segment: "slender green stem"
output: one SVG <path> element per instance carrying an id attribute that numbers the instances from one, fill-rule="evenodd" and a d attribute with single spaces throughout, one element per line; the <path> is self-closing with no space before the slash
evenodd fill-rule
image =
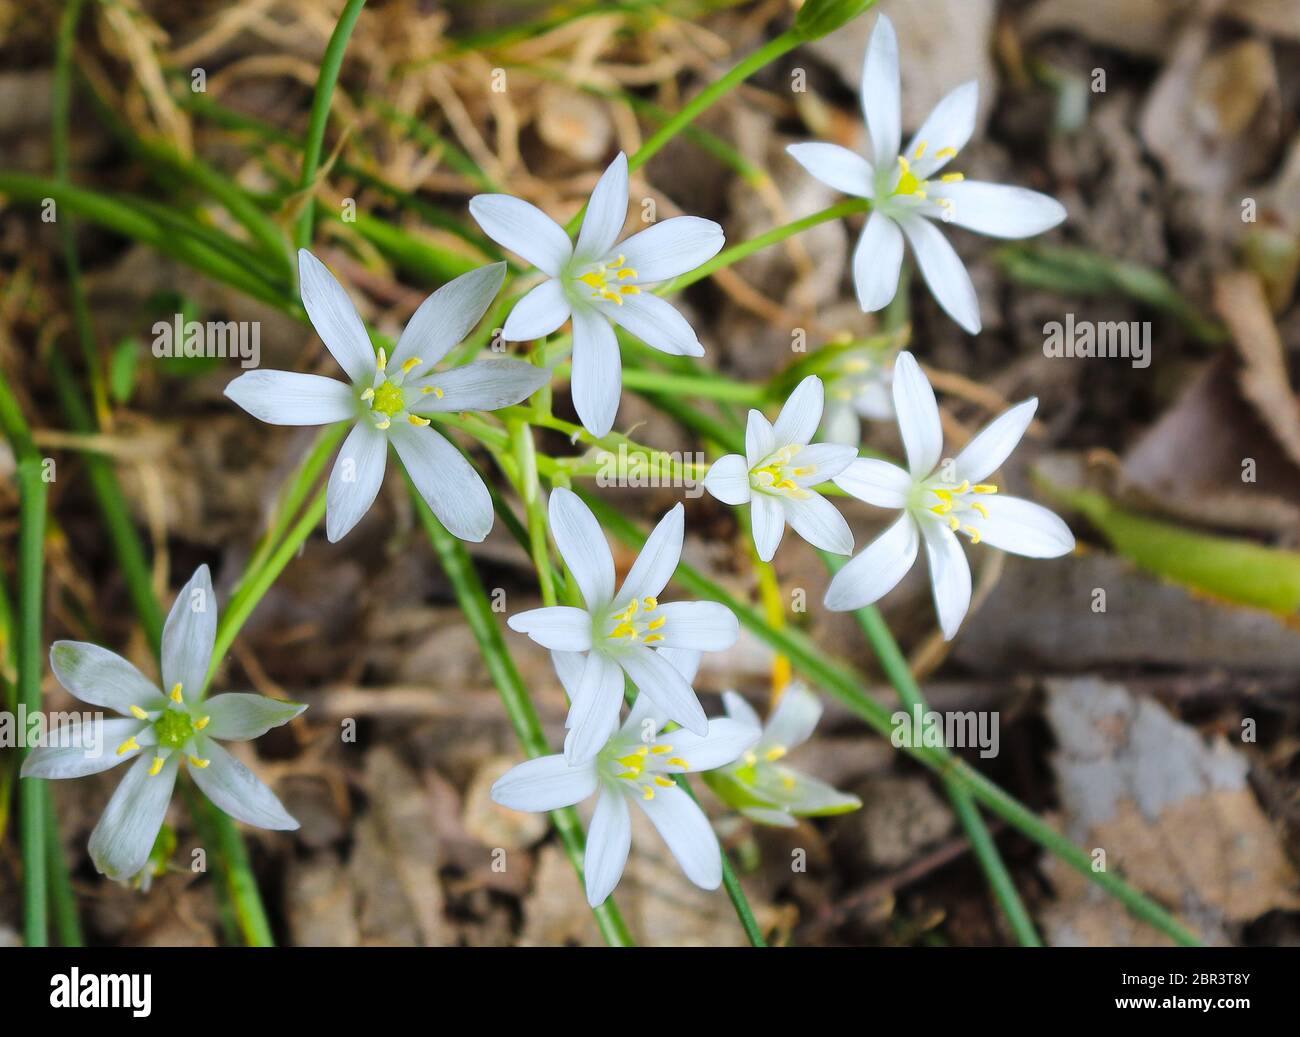
<path id="1" fill-rule="evenodd" d="M 60 838 L 57 817 L 53 801 L 52 791 L 48 782 L 41 782 L 45 809 L 46 839 L 46 863 L 49 885 L 49 907 L 60 944 L 65 947 L 79 947 L 83 943 L 75 896 L 71 886 L 70 874 Z"/>
<path id="2" fill-rule="evenodd" d="M 518 467 L 519 482 L 517 488 L 523 500 L 529 538 L 529 551 L 538 576 L 539 587 L 544 606 L 557 605 L 557 594 L 550 561 L 547 539 L 547 515 L 541 497 L 536 454 L 531 425 L 518 419 L 509 422 L 510 435 L 515 461 Z"/>
<path id="3" fill-rule="evenodd" d="M 721 857 L 723 884 L 748 940 L 753 947 L 766 947 L 767 943 L 750 905 L 739 879 L 734 870 L 725 849 L 721 849 Z M 688 780 L 684 774 L 677 774 L 674 780 L 698 805 L 698 798 Z"/>

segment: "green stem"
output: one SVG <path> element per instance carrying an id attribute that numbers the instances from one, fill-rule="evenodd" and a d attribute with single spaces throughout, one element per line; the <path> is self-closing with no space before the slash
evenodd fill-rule
<path id="1" fill-rule="evenodd" d="M 41 781 L 45 810 L 46 836 L 46 864 L 49 882 L 49 905 L 60 944 L 65 947 L 80 947 L 83 941 L 74 892 L 71 887 L 70 874 L 60 838 L 56 813 L 49 783 Z"/>
<path id="2" fill-rule="evenodd" d="M 734 870 L 725 849 L 721 849 L 721 857 L 723 884 L 748 940 L 753 947 L 763 948 L 767 946 L 762 930 L 755 917 L 739 879 Z M 674 780 L 698 805 L 698 798 L 685 775 L 677 774 Z"/>
<path id="3" fill-rule="evenodd" d="M 529 541 L 529 552 L 538 575 L 539 587 L 544 606 L 557 605 L 557 594 L 551 566 L 547 538 L 547 515 L 541 497 L 536 454 L 531 424 L 513 419 L 509 424 L 511 442 L 519 477 L 518 490 L 524 503 Z"/>

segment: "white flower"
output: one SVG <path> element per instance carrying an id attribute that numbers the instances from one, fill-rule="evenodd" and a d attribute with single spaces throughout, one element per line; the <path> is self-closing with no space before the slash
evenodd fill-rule
<path id="1" fill-rule="evenodd" d="M 689 216 L 670 218 L 615 244 L 626 217 L 628 198 L 627 158 L 621 151 L 599 180 L 591 196 L 575 246 L 564 230 L 535 206 L 508 195 L 479 195 L 469 201 L 470 212 L 488 236 L 542 270 L 550 278 L 531 290 L 511 311 L 501 335 L 507 341 L 540 339 L 573 318 L 572 393 L 575 408 L 587 432 L 602 437 L 612 428 L 621 389 L 621 359 L 612 321 L 654 348 L 673 355 L 702 356 L 704 351 L 690 325 L 673 306 L 645 288 L 698 267 L 719 252 L 725 240 L 722 228 L 716 222 Z"/>
<path id="2" fill-rule="evenodd" d="M 89 840 L 89 851 L 98 871 L 122 881 L 142 872 L 160 831 L 182 760 L 188 764 L 193 780 L 212 802 L 232 817 L 263 829 L 292 830 L 299 827 L 274 794 L 215 740 L 249 741 L 299 715 L 307 706 L 249 694 L 223 694 L 205 700 L 203 690 L 215 640 L 217 612 L 208 566 L 202 565 L 178 595 L 165 624 L 161 646 L 163 692 L 122 656 L 85 642 L 57 641 L 51 646 L 50 664 L 57 679 L 76 699 L 120 713 L 122 718 L 103 721 L 101 737 L 97 746 L 43 746 L 31 751 L 21 771 L 24 778 L 73 778 L 101 772 L 128 760 L 135 760 L 113 795 Z"/>
<path id="3" fill-rule="evenodd" d="M 735 762 L 706 776 L 706 783 L 725 801 L 755 822 L 784 827 L 793 827 L 800 816 L 824 816 L 848 812 L 862 806 L 858 797 L 840 792 L 829 785 L 790 767 L 784 761 L 789 752 L 810 737 L 821 717 L 822 707 L 818 698 L 801 682 L 787 686 L 756 743 Z M 752 707 L 735 691 L 726 691 L 723 700 L 728 716 L 744 725 L 755 726 L 761 723 Z"/>
<path id="4" fill-rule="evenodd" d="M 1037 409 L 1037 399 L 1029 399 L 1008 409 L 974 437 L 953 461 L 941 462 L 942 427 L 932 386 L 910 353 L 899 355 L 894 371 L 893 396 L 909 470 L 881 460 L 858 458 L 833 481 L 849 494 L 877 507 L 903 509 L 900 518 L 834 576 L 825 596 L 825 607 L 835 611 L 853 610 L 871 604 L 893 588 L 913 566 L 921 539 L 925 541 L 935 603 L 944 637 L 951 640 L 966 614 L 971 594 L 971 573 L 956 532 L 1004 551 L 1036 558 L 1058 557 L 1073 550 L 1074 538 L 1066 524 L 1056 515 L 1033 502 L 997 494 L 997 486 L 981 482 L 1000 467 L 1019 441 Z"/>
<path id="5" fill-rule="evenodd" d="M 568 762 L 576 764 L 591 760 L 616 726 L 626 674 L 648 702 L 654 702 L 668 718 L 703 737 L 709 723 L 690 683 L 662 650 L 715 651 L 727 649 L 738 639 L 738 623 L 731 611 L 721 604 L 709 602 L 659 602 L 658 597 L 678 566 L 683 540 L 684 509 L 679 502 L 653 529 L 616 596 L 614 563 L 600 526 L 587 506 L 571 490 L 555 488 L 549 502 L 550 527 L 557 546 L 581 592 L 586 608 L 563 606 L 544 607 L 510 616 L 507 625 L 552 651 L 552 660 L 571 701 L 564 752 Z"/>
<path id="6" fill-rule="evenodd" d="M 571 806 L 597 793 L 598 800 L 588 833 L 584 865 L 587 900 L 594 907 L 603 902 L 615 888 L 624 870 L 632 836 L 628 801 L 636 803 L 647 815 L 691 882 L 705 889 L 716 889 L 722 880 L 720 845 L 703 811 L 685 790 L 679 787 L 671 775 L 709 770 L 735 761 L 760 736 L 759 726 L 725 718 L 708 721 L 703 734 L 677 729 L 660 741 L 657 736 L 667 720 L 645 693 L 640 694 L 624 724 L 586 762 L 570 764 L 562 754 L 536 758 L 512 768 L 493 785 L 491 795 L 496 802 L 515 810 L 537 812 Z"/>
<path id="7" fill-rule="evenodd" d="M 833 143 L 792 144 L 787 150 L 813 177 L 844 193 L 873 200 L 872 211 L 853 255 L 853 272 L 859 303 L 864 311 L 877 311 L 890 303 L 897 290 L 905 235 L 911 244 L 923 276 L 941 307 L 966 331 L 977 334 L 981 326 L 978 302 L 971 280 L 957 254 L 931 220 L 937 219 L 994 237 L 1023 238 L 1041 233 L 1060 223 L 1067 214 L 1059 202 L 1045 195 L 1019 187 L 964 180 L 960 173 L 937 174 L 969 140 L 975 125 L 978 85 L 974 80 L 955 88 L 936 105 L 902 154 L 898 44 L 891 21 L 880 15 L 867 46 L 861 86 L 862 104 L 873 152 L 873 162 Z"/>
<path id="8" fill-rule="evenodd" d="M 381 487 L 390 441 L 422 497 L 445 527 L 460 539 L 477 542 L 484 540 L 494 522 L 491 498 L 480 476 L 458 450 L 430 426 L 430 413 L 496 409 L 517 403 L 547 383 L 548 371 L 516 359 L 494 359 L 435 373 L 433 367 L 478 323 L 501 285 L 505 272 L 504 262 L 474 270 L 449 282 L 426 299 L 411 317 L 390 358 L 381 347 L 377 356 L 351 300 L 326 267 L 305 249 L 298 250 L 302 302 L 315 329 L 352 384 L 314 374 L 254 370 L 231 380 L 224 393 L 256 418 L 278 425 L 315 425 L 347 420 L 356 423 L 342 445 L 327 485 L 326 532 L 331 543 L 345 536 L 367 512 Z"/>
<path id="9" fill-rule="evenodd" d="M 853 535 L 846 521 L 832 504 L 811 488 L 841 473 L 857 455 L 856 447 L 837 444 L 808 444 L 821 422 L 823 406 L 823 385 L 817 376 L 806 377 L 789 397 L 773 425 L 757 410 L 750 410 L 746 433 L 746 455 L 726 455 L 710 466 L 703 485 L 716 498 L 729 505 L 751 504 L 753 536 L 759 557 L 766 562 L 774 556 L 787 522 L 807 541 L 820 549 L 844 555 L 853 552 Z"/>
<path id="10" fill-rule="evenodd" d="M 824 373 L 828 398 L 822 424 L 823 434 L 829 442 L 859 446 L 861 441 L 860 419 L 886 421 L 895 418 L 891 389 L 895 356 L 893 350 L 875 350 L 866 348 L 847 352 L 836 358 L 832 367 Z"/>

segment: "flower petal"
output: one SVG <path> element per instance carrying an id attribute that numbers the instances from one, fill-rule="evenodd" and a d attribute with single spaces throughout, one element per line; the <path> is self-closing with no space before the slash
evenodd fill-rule
<path id="1" fill-rule="evenodd" d="M 673 575 L 680 560 L 684 534 L 684 506 L 679 502 L 665 514 L 647 538 L 636 560 L 626 576 L 614 603 L 615 610 L 625 607 L 633 598 L 658 597 Z"/>
<path id="2" fill-rule="evenodd" d="M 950 640 L 954 637 L 969 608 L 971 593 L 971 577 L 970 568 L 958 538 L 939 518 L 926 518 L 919 523 L 926 546 L 934 601 L 944 639 Z"/>
<path id="3" fill-rule="evenodd" d="M 723 704 L 728 717 L 743 724 L 762 727 L 762 723 L 757 712 L 753 708 L 743 697 L 733 690 L 727 690 L 722 693 Z"/>
<path id="4" fill-rule="evenodd" d="M 858 448 L 836 443 L 817 443 L 806 446 L 793 456 L 790 463 L 793 467 L 806 471 L 806 474 L 793 476 L 793 480 L 799 485 L 805 487 L 816 485 L 832 479 L 844 472 L 856 458 Z"/>
<path id="5" fill-rule="evenodd" d="M 167 702 L 161 691 L 127 660 L 109 650 L 87 642 L 60 640 L 51 646 L 49 659 L 52 671 L 61 685 L 77 699 L 91 705 L 101 706 L 124 715 L 130 714 L 132 705 L 148 710 L 160 708 Z"/>
<path id="6" fill-rule="evenodd" d="M 161 670 L 164 689 L 171 689 L 180 683 L 186 701 L 198 701 L 204 689 L 208 669 L 212 659 L 217 625 L 217 606 L 208 566 L 203 563 L 178 594 L 167 617 L 161 640 Z"/>
<path id="7" fill-rule="evenodd" d="M 512 309 L 506 320 L 501 333 L 502 338 L 507 341 L 525 341 L 543 338 L 556 330 L 571 316 L 570 304 L 564 294 L 561 281 L 557 279 L 548 279 L 530 290 Z"/>
<path id="8" fill-rule="evenodd" d="M 722 226 L 713 221 L 693 216 L 677 216 L 655 224 L 623 241 L 617 251 L 624 256 L 624 267 L 636 270 L 635 283 L 643 284 L 661 281 L 695 269 L 718 253 L 726 242 Z"/>
<path id="9" fill-rule="evenodd" d="M 761 412 L 752 408 L 748 414 L 745 439 L 745 450 L 748 469 L 752 470 L 769 457 L 776 449 L 775 431 L 772 425 Z"/>
<path id="10" fill-rule="evenodd" d="M 258 738 L 271 729 L 284 725 L 307 709 L 306 705 L 249 693 L 226 693 L 207 699 L 203 709 L 210 720 L 204 731 L 211 738 L 229 741 L 243 741 Z"/>
<path id="11" fill-rule="evenodd" d="M 590 763 L 575 767 L 567 764 L 562 755 L 547 755 L 528 760 L 510 769 L 491 786 L 490 795 L 493 801 L 512 810 L 527 812 L 549 811 L 573 805 L 586 799 L 596 791 L 597 781 L 595 767 Z"/>
<path id="12" fill-rule="evenodd" d="M 823 438 L 832 443 L 850 445 L 855 451 L 860 444 L 861 436 L 860 422 L 854 406 L 848 402 L 834 400 L 825 408 L 822 429 Z"/>
<path id="13" fill-rule="evenodd" d="M 691 686 L 671 664 L 651 649 L 639 646 L 619 653 L 618 661 L 640 692 L 646 694 L 671 720 L 700 735 L 707 734 L 708 720 Z"/>
<path id="14" fill-rule="evenodd" d="M 806 742 L 815 729 L 822 715 L 823 709 L 820 699 L 802 683 L 792 683 L 786 687 L 768 721 L 761 740 L 764 747 L 779 747 L 788 750 Z"/>
<path id="15" fill-rule="evenodd" d="M 682 788 L 659 788 L 651 800 L 639 799 L 635 801 L 649 818 L 688 878 L 696 885 L 705 889 L 716 889 L 722 883 L 721 849 L 707 818 L 697 803 Z"/>
<path id="16" fill-rule="evenodd" d="M 209 764 L 205 767 L 190 766 L 190 773 L 195 783 L 212 802 L 231 817 L 257 827 L 273 830 L 296 830 L 300 825 L 285 809 L 273 792 L 264 784 L 241 762 L 210 738 L 200 736 L 195 749 Z"/>
<path id="17" fill-rule="evenodd" d="M 1000 494 L 980 497 L 988 512 L 988 518 L 975 522 L 981 536 L 981 542 L 998 549 L 1027 557 L 1040 558 L 1060 557 L 1074 550 L 1075 540 L 1067 524 L 1053 512 L 1033 502 Z"/>
<path id="18" fill-rule="evenodd" d="M 768 493 L 754 493 L 751 503 L 751 517 L 752 533 L 756 550 L 761 561 L 768 562 L 772 559 L 783 537 L 786 521 L 786 514 L 780 500 Z"/>
<path id="19" fill-rule="evenodd" d="M 675 731 L 666 737 L 671 738 L 671 751 L 674 757 L 684 759 L 687 765 L 683 768 L 673 768 L 691 772 L 707 771 L 730 764 L 759 741 L 761 728 L 758 724 L 731 718 L 715 718 L 709 721 L 707 733 L 702 737 L 687 731 Z"/>
<path id="20" fill-rule="evenodd" d="M 854 409 L 860 416 L 869 420 L 886 421 L 893 419 L 895 414 L 890 386 L 877 381 L 862 387 L 854 397 L 852 403 Z M 889 378 L 892 382 L 892 368 Z"/>
<path id="21" fill-rule="evenodd" d="M 424 393 L 408 409 L 414 413 L 423 414 L 470 411 L 490 411 L 517 404 L 547 384 L 551 374 L 549 370 L 518 359 L 502 358 L 483 360 L 434 374 L 415 383 L 415 387 L 441 390 L 442 396 L 433 391 Z"/>
<path id="22" fill-rule="evenodd" d="M 905 507 L 914 483 L 909 472 L 889 462 L 872 458 L 857 458 L 839 475 L 833 480 L 836 485 L 850 495 L 867 503 L 883 508 L 895 509 Z"/>
<path id="23" fill-rule="evenodd" d="M 591 307 L 580 307 L 573 311 L 573 345 L 571 390 L 574 406 L 586 430 L 598 438 L 606 435 L 612 427 L 618 407 L 621 390 L 621 360 L 615 332 L 603 315 Z"/>
<path id="24" fill-rule="evenodd" d="M 854 545 L 853 534 L 846 520 L 832 503 L 819 494 L 813 492 L 805 499 L 781 498 L 785 519 L 803 539 L 815 547 L 831 553 L 847 555 L 852 553 Z"/>
<path id="25" fill-rule="evenodd" d="M 704 488 L 717 499 L 726 504 L 735 506 L 747 503 L 750 499 L 749 471 L 746 459 L 738 454 L 729 454 L 719 459 L 711 464 L 703 482 Z"/>
<path id="26" fill-rule="evenodd" d="M 587 899 L 591 907 L 598 906 L 605 901 L 617 885 L 625 867 L 631 840 L 630 814 L 624 794 L 614 789 L 602 788 L 588 833 L 583 867 Z"/>
<path id="27" fill-rule="evenodd" d="M 603 531 L 587 505 L 572 491 L 558 486 L 551 494 L 548 510 L 551 531 L 561 555 L 578 585 L 588 610 L 594 612 L 608 604 L 613 599 L 615 574 L 614 563 Z"/>
<path id="28" fill-rule="evenodd" d="M 311 374 L 266 370 L 247 371 L 227 384 L 223 394 L 258 420 L 278 425 L 317 425 L 350 419 L 356 415 L 357 403 L 351 386 L 339 380 Z"/>
<path id="29" fill-rule="evenodd" d="M 900 84 L 898 46 L 897 38 L 891 21 L 882 13 L 878 18 L 868 43 L 861 81 L 861 101 L 872 144 L 876 169 L 893 165 L 898 156 L 901 136 Z"/>
<path id="30" fill-rule="evenodd" d="M 115 718 L 102 721 L 99 725 L 87 724 L 80 728 L 85 737 L 77 740 L 83 744 L 53 744 L 34 747 L 26 756 L 20 772 L 23 778 L 60 779 L 81 777 L 105 771 L 139 754 L 140 747 L 117 755 L 116 749 L 129 739 L 138 735 L 148 726 L 147 722 L 129 718 Z"/>
<path id="31" fill-rule="evenodd" d="M 548 606 L 518 613 L 507 618 L 507 625 L 513 630 L 527 635 L 533 641 L 555 651 L 568 652 L 582 652 L 590 650 L 592 641 L 592 621 L 590 615 L 584 610 L 569 606 Z"/>
<path id="32" fill-rule="evenodd" d="M 855 289 L 860 308 L 865 312 L 875 312 L 882 309 L 892 301 L 897 293 L 904 248 L 902 233 L 894 220 L 877 210 L 871 213 L 855 247 L 852 262 Z"/>
<path id="33" fill-rule="evenodd" d="M 575 692 L 566 722 L 568 730 L 564 746 L 564 758 L 571 765 L 577 765 L 594 759 L 617 729 L 619 711 L 623 700 L 624 680 L 623 671 L 615 662 L 596 650 L 587 654 L 584 670 Z"/>
<path id="34" fill-rule="evenodd" d="M 557 675 L 566 694 L 571 701 L 575 697 L 586 663 L 586 656 L 585 652 L 561 651 L 551 651 L 550 656 Z"/>
<path id="35" fill-rule="evenodd" d="M 658 655 L 665 660 L 689 683 L 693 684 L 703 655 L 699 650 L 661 646 L 655 649 Z M 668 719 L 664 718 L 664 724 Z"/>
<path id="36" fill-rule="evenodd" d="M 919 537 L 915 522 L 909 514 L 905 513 L 874 541 L 833 576 L 824 599 L 824 606 L 831 611 L 850 611 L 873 603 L 893 588 L 911 568 L 919 548 Z"/>
<path id="37" fill-rule="evenodd" d="M 494 516 L 490 495 L 479 473 L 452 444 L 432 428 L 395 424 L 388 434 L 408 474 L 422 497 L 445 528 L 459 539 L 476 543 L 484 540 L 492 528 Z"/>
<path id="38" fill-rule="evenodd" d="M 941 422 L 933 387 L 909 351 L 900 354 L 896 362 L 893 384 L 893 399 L 910 472 L 913 478 L 920 479 L 931 473 L 940 460 L 943 443 Z"/>
<path id="39" fill-rule="evenodd" d="M 956 479 L 979 483 L 999 468 L 1019 442 L 1033 417 L 1037 406 L 1037 398 L 1031 398 L 1010 408 L 990 423 L 969 442 L 956 457 L 954 465 Z"/>
<path id="40" fill-rule="evenodd" d="M 722 651 L 734 645 L 739 635 L 738 620 L 729 608 L 717 602 L 672 602 L 659 605 L 658 613 L 666 622 L 655 632 L 663 636 L 659 646 L 670 649 L 688 649 L 700 651 Z"/>
<path id="41" fill-rule="evenodd" d="M 97 870 L 112 879 L 120 880 L 132 877 L 143 868 L 161 828 L 177 776 L 179 757 L 174 753 L 167 759 L 159 773 L 151 776 L 149 772 L 155 759 L 152 753 L 137 758 L 117 787 L 90 837 L 88 849 Z"/>
<path id="42" fill-rule="evenodd" d="M 969 334 L 977 334 L 982 327 L 977 294 L 964 265 L 941 231 L 927 219 L 917 216 L 908 216 L 900 220 L 900 225 L 911 244 L 925 280 L 937 302 Z"/>
<path id="43" fill-rule="evenodd" d="M 418 358 L 426 369 L 437 363 L 479 323 L 502 285 L 507 267 L 506 263 L 500 262 L 472 270 L 453 279 L 428 296 L 414 312 L 403 331 L 389 361 L 399 369 L 408 359 Z"/>
<path id="44" fill-rule="evenodd" d="M 329 543 L 337 542 L 355 526 L 370 508 L 382 483 L 387 457 L 387 438 L 365 418 L 354 427 L 345 440 L 335 461 L 327 486 L 326 532 Z"/>
<path id="45" fill-rule="evenodd" d="M 376 372 L 376 357 L 368 335 L 355 307 L 346 292 L 322 262 L 305 249 L 298 249 L 300 298 L 313 326 L 330 352 L 354 384 L 369 384 Z"/>
<path id="46" fill-rule="evenodd" d="M 948 198 L 953 203 L 944 221 L 978 233 L 1005 239 L 1027 238 L 1044 232 L 1066 220 L 1067 212 L 1061 203 L 1047 195 L 1017 186 L 996 184 L 978 181 L 963 181 L 954 183 L 936 185 L 932 198 Z"/>
<path id="47" fill-rule="evenodd" d="M 672 305 L 656 295 L 641 291 L 641 294 L 622 296 L 622 304 L 606 310 L 612 320 L 651 347 L 667 354 L 698 357 L 704 355 L 704 349 L 690 325 Z"/>
<path id="48" fill-rule="evenodd" d="M 777 448 L 795 444 L 804 445 L 809 443 L 821 421 L 824 399 L 824 388 L 820 378 L 813 374 L 803 379 L 787 399 L 781 410 L 773 427 L 773 431 Z"/>
<path id="49" fill-rule="evenodd" d="M 655 743 L 658 732 L 669 723 L 669 719 L 648 695 L 637 694 L 627 717 L 615 737 L 621 742 L 649 744 Z M 690 657 L 699 658 L 699 654 L 683 650 L 661 649 L 656 652 L 661 658 L 668 659 L 688 683 L 694 681 L 695 669 L 688 668 L 684 670 L 679 664 L 682 659 Z"/>
<path id="50" fill-rule="evenodd" d="M 978 81 L 972 80 L 959 85 L 943 97 L 930 112 L 909 144 L 906 153 L 911 157 L 912 174 L 921 180 L 927 179 L 945 166 L 969 141 L 975 127 L 978 103 Z M 925 149 L 920 157 L 915 154 L 923 141 Z"/>
<path id="51" fill-rule="evenodd" d="M 839 145 L 829 143 L 809 142 L 789 145 L 786 150 L 807 172 L 819 181 L 845 194 L 858 197 L 872 198 L 874 190 L 874 171 L 870 162 L 860 155 Z"/>
<path id="52" fill-rule="evenodd" d="M 629 194 L 628 163 L 625 153 L 620 151 L 601 176 L 591 194 L 573 254 L 576 263 L 594 262 L 602 258 L 611 249 L 622 230 L 627 215 Z"/>
<path id="53" fill-rule="evenodd" d="M 572 245 L 564 230 L 540 210 L 526 201 L 503 194 L 486 194 L 473 197 L 469 203 L 470 213 L 486 234 L 503 247 L 516 253 L 551 277 L 557 277 L 572 258 Z"/>

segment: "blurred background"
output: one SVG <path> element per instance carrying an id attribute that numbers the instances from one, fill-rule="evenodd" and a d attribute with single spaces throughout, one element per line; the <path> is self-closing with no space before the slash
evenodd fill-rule
<path id="1" fill-rule="evenodd" d="M 882 605 L 934 708 L 996 712 L 1000 752 L 972 762 L 1215 944 L 1294 944 L 1300 940 L 1300 638 L 1300 409 L 1292 386 L 1300 329 L 1295 293 L 1300 251 L 1300 5 L 1293 0 L 882 0 L 900 38 L 905 132 L 957 83 L 980 82 L 979 127 L 957 166 L 969 177 L 1030 187 L 1061 199 L 1070 219 L 1043 239 L 1009 244 L 952 230 L 980 296 L 984 333 L 963 334 L 914 277 L 888 315 L 859 312 L 848 266 L 861 219 L 825 223 L 691 288 L 679 301 L 708 352 L 701 364 L 760 385 L 789 368 L 796 328 L 811 350 L 857 342 L 913 349 L 937 386 L 949 444 L 960 443 L 1010 402 L 1037 395 L 1039 417 L 1006 473 L 1010 489 L 1066 514 L 1081 543 L 1074 556 L 1037 564 L 976 548 L 973 609 L 955 642 L 940 637 L 921 566 Z M 245 832 L 276 938 L 294 944 L 554 945 L 601 942 L 578 883 L 545 818 L 496 808 L 487 790 L 521 754 L 476 645 L 417 526 L 399 479 L 390 477 L 366 520 L 339 546 L 313 536 L 246 625 L 215 685 L 307 701 L 305 718 L 258 741 L 255 766 L 303 825 L 293 834 Z M 791 23 L 797 3 L 771 2 L 433 3 L 397 0 L 366 5 L 347 50 L 317 186 L 315 251 L 333 267 L 368 321 L 392 333 L 431 289 L 490 255 L 465 207 L 472 194 L 501 188 L 567 220 L 618 149 L 631 153 L 666 116 Z M 173 319 L 259 321 L 262 366 L 334 373 L 318 338 L 279 307 L 196 272 L 163 243 L 145 243 L 82 214 L 74 230 L 95 358 L 86 377 L 60 227 L 11 181 L 0 181 L 0 366 L 59 476 L 51 486 L 46 634 L 104 643 L 147 666 L 150 656 L 91 494 L 85 451 L 111 458 L 165 600 L 205 560 L 224 599 L 313 431 L 262 426 L 221 397 L 237 361 L 154 357 L 153 323 Z M 165 207 L 187 223 L 243 234 L 192 175 L 199 165 L 238 185 L 281 227 L 302 212 L 299 148 L 339 0 L 246 0 L 236 3 L 86 2 L 75 25 L 68 169 L 76 186 Z M 940 784 L 831 702 L 816 736 L 790 762 L 862 798 L 862 810 L 785 829 L 759 828 L 701 794 L 773 941 L 804 945 L 1011 943 Z M 838 200 L 785 155 L 786 144 L 811 138 L 866 148 L 857 91 L 872 11 L 823 39 L 791 50 L 725 98 L 632 177 L 632 203 L 717 219 L 733 244 Z M 211 878 L 189 869 L 197 835 L 179 796 L 168 818 L 177 846 L 145 893 L 96 876 L 84 846 L 118 773 L 54 785 L 59 828 L 87 941 L 105 944 L 214 944 L 223 932 Z M 64 5 L 0 0 L 0 169 L 53 176 L 54 51 Z M 650 830 L 639 832 L 617 899 L 639 941 L 729 945 L 745 938 L 724 895 L 694 889 Z M 990 825 L 1045 941 L 1122 946 L 1164 939 L 996 820 Z M 827 576 L 814 551 L 791 534 L 774 560 L 782 588 L 805 590 L 809 608 L 788 618 L 867 675 L 881 703 L 894 700 L 853 620 L 819 607 Z M 739 596 L 757 597 L 746 537 L 729 510 L 708 497 L 692 501 L 685 558 Z M 708 657 L 697 687 L 710 714 L 728 687 L 763 707 L 773 685 L 771 652 L 746 634 L 732 651 Z M 1049 356 L 1049 324 L 1127 322 L 1150 343 L 1149 360 Z M 499 526 L 472 552 L 487 588 L 503 588 L 512 613 L 539 603 L 527 556 Z M 566 704 L 544 650 L 506 634 L 553 744 L 559 744 Z M 667 451 L 701 448 L 662 408 L 626 390 L 616 427 Z M 17 941 L 21 905 L 16 824 L 0 806 L 0 941 Z M 13 455 L 0 445 L 0 548 L 6 587 L 14 587 L 17 502 Z M 58 388 L 69 369 L 89 388 L 99 433 L 77 437 Z M 624 512 L 648 522 L 681 498 L 681 489 L 604 490 Z M 846 502 L 859 548 L 883 526 L 884 512 Z M 863 420 L 863 444 L 897 455 L 893 423 Z M 0 804 L 12 804 L 17 754 L 0 751 Z M 47 677 L 47 702 L 68 709 L 67 695 Z M 565 388 L 556 386 L 556 413 L 573 418 Z"/>

